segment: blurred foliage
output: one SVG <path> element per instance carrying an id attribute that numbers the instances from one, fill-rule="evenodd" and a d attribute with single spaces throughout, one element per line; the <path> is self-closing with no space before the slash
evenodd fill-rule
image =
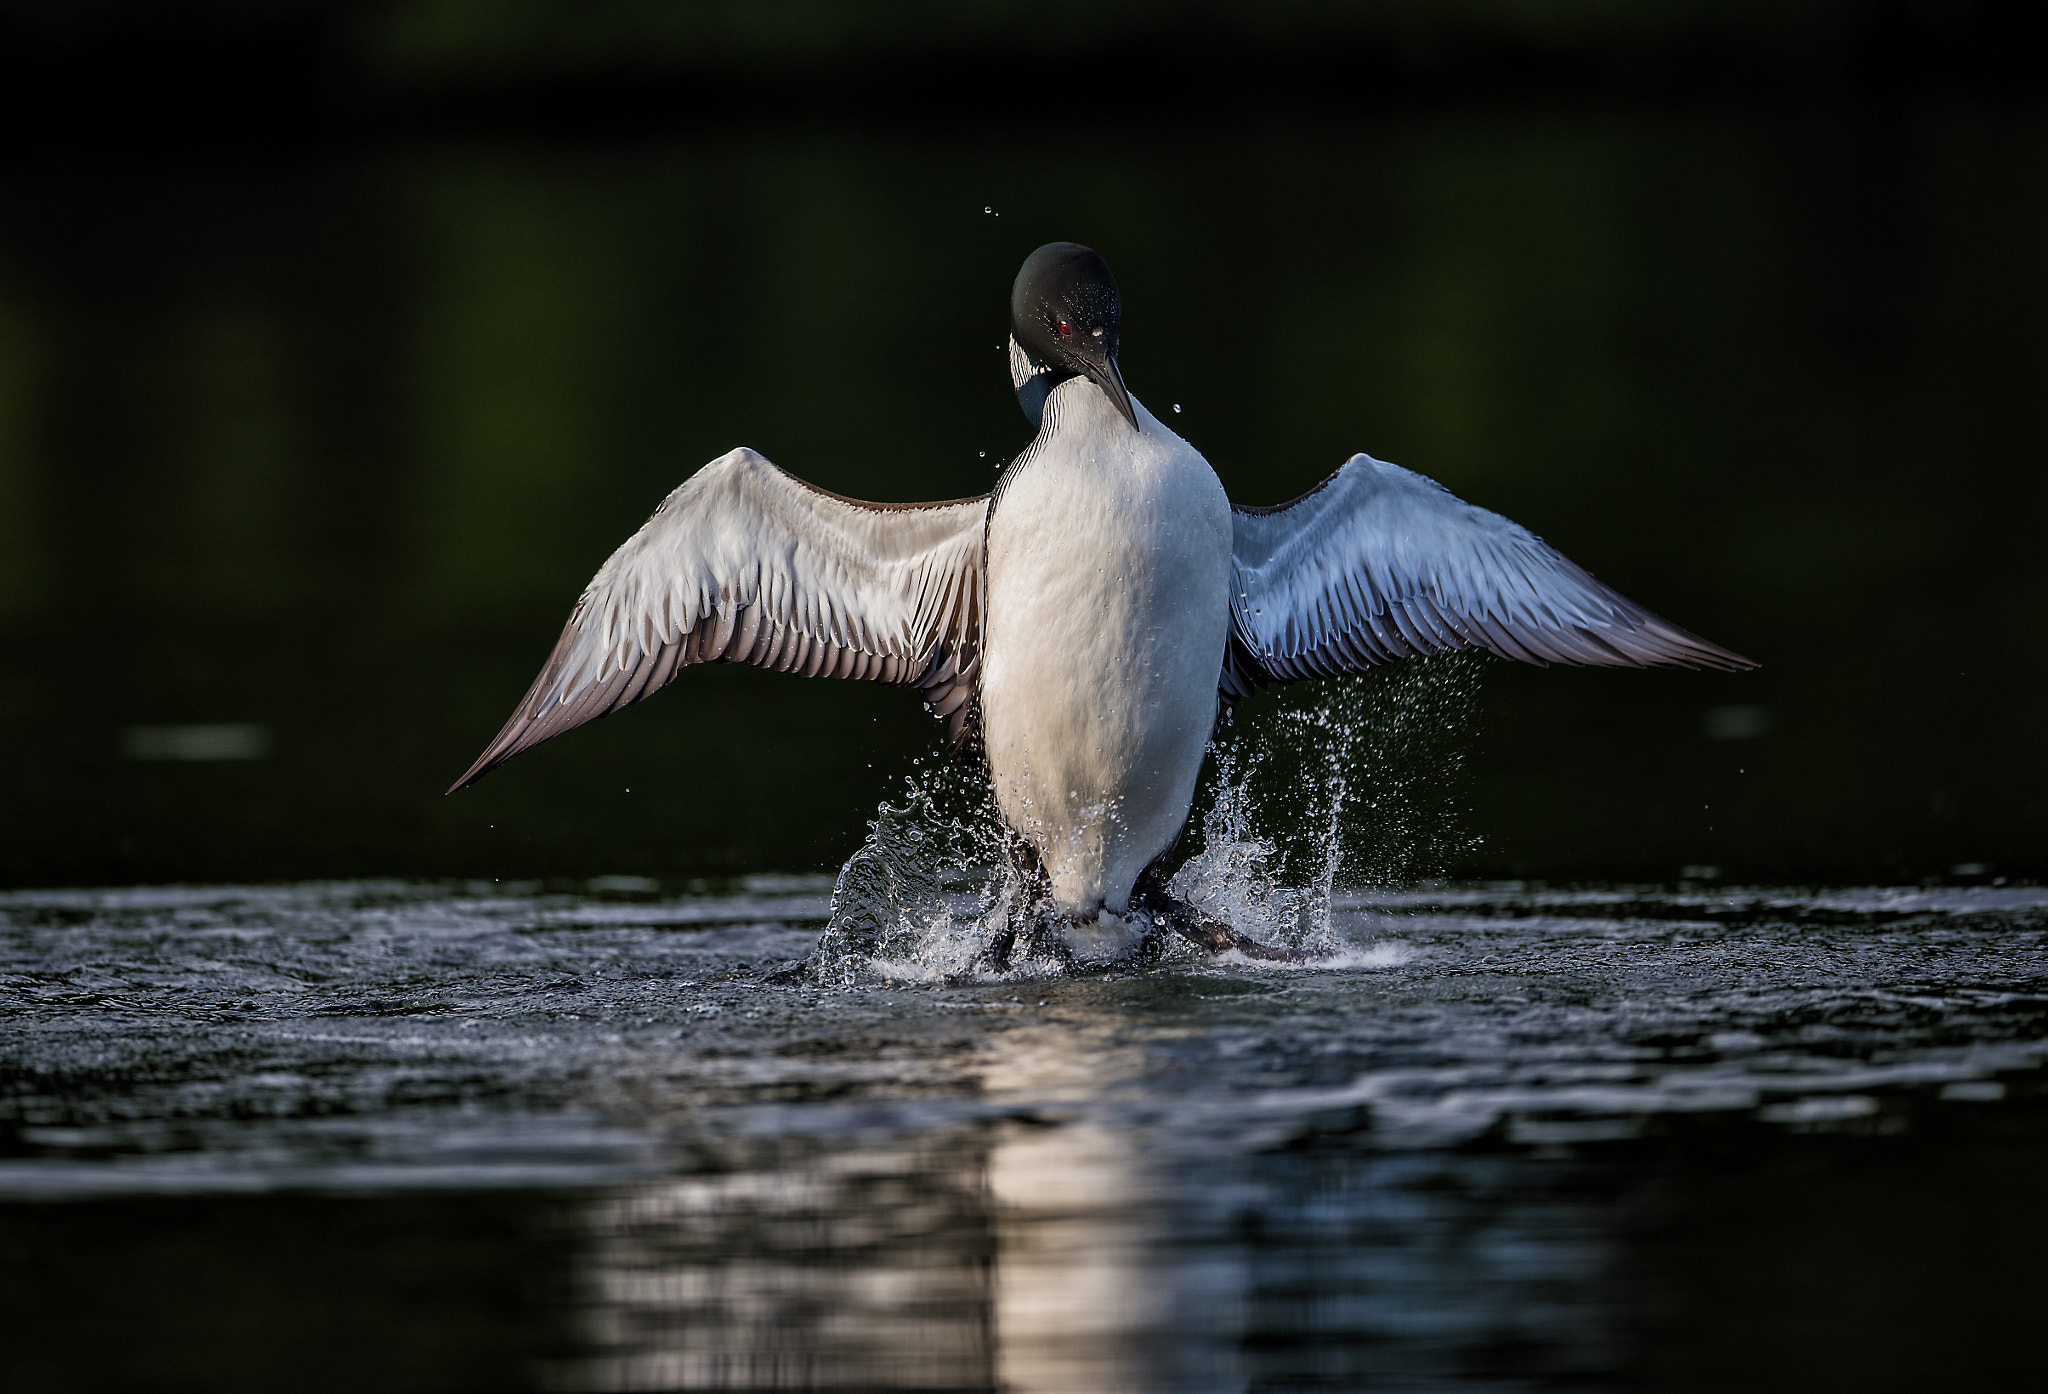
<path id="1" fill-rule="evenodd" d="M 848 0 L 703 0 L 689 4 L 635 0 L 394 0 L 366 29 L 376 58 L 399 69 L 475 71 L 657 63 L 664 60 L 813 59 L 853 50 L 956 50 L 1021 42 L 1079 51 L 1134 42 L 1165 44 L 1235 40 L 1282 46 L 1305 42 L 1368 41 L 1409 48 L 1424 61 L 1430 46 L 1478 38 L 1541 49 L 1644 41 L 1671 34 L 1728 35 L 1794 59 L 1842 42 L 1878 7 L 1865 0 L 1813 0 L 1792 4 L 1745 0 L 1275 0 L 1257 5 L 1196 0 L 1111 0 L 1051 6 L 1026 0 L 902 0 L 884 5 Z M 1934 2 L 1915 6 L 1929 22 L 1954 24 L 1967 18 L 1971 7 Z"/>
<path id="2" fill-rule="evenodd" d="M 2035 0 L 1274 0 L 1258 5 L 1201 0 L 1110 0 L 1056 6 L 1009 0 L 111 0 L 12 0 L 0 8 L 0 110 L 30 146 L 203 141 L 258 144 L 428 124 L 633 128 L 650 120 L 770 121 L 817 109 L 882 111 L 915 121 L 945 110 L 1018 120 L 1119 111 L 1211 110 L 1232 105 L 1380 105 L 1416 97 L 1490 101 L 1509 91 L 1623 91 L 1654 102 L 1688 91 L 1831 94 L 1947 88 L 2037 89 L 2048 72 L 2048 18 Z"/>

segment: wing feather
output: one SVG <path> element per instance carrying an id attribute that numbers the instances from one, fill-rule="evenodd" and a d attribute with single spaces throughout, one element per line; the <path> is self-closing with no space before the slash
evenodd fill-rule
<path id="1" fill-rule="evenodd" d="M 571 728 L 653 695 L 687 665 L 736 661 L 811 676 L 866 678 L 913 687 L 957 739 L 969 714 L 981 653 L 983 547 L 988 497 L 929 504 L 872 504 L 830 493 L 789 475 L 752 450 L 738 449 L 700 470 L 665 499 L 645 525 L 603 565 L 580 597 L 546 664 L 497 737 L 449 792 L 468 786 L 509 758 Z"/>
<path id="2" fill-rule="evenodd" d="M 1467 504 L 1424 476 L 1360 454 L 1302 498 L 1276 508 L 1239 508 L 1234 512 L 1232 647 L 1221 687 L 1223 701 L 1235 701 L 1259 682 L 1339 675 L 1410 656 L 1474 646 L 1529 663 L 1627 667 L 1675 665 L 1733 670 L 1756 666 L 1750 660 L 1680 629 L 1606 586 L 1532 534 L 1497 514 Z"/>

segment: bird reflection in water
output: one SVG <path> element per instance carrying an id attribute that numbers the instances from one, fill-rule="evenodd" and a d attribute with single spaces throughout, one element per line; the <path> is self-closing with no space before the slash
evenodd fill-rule
<path id="1" fill-rule="evenodd" d="M 987 1191 L 986 1146 L 973 1138 L 955 1136 L 900 1146 L 775 1146 L 769 1155 L 733 1158 L 732 1169 L 623 1189 L 591 1202 L 579 1215 L 589 1237 L 579 1281 L 581 1355 L 546 1369 L 548 1386 L 564 1390 L 869 1388 L 903 1389 L 985 1389 L 994 1388 L 993 1290 L 997 1243 Z"/>
<path id="2" fill-rule="evenodd" d="M 1514 1365 L 1560 1376 L 1611 1375 L 1621 1360 L 1611 1333 L 1614 1299 L 1604 1224 L 1569 1187 L 1501 1183 L 1529 1161 L 1332 1149 L 1211 1147 L 1196 1114 L 1170 1120 L 1120 1112 L 1118 1084 L 1140 1066 L 1114 1015 L 1066 1021 L 1057 1007 L 1044 1020 L 1019 1024 L 980 1081 L 992 1122 L 858 1143 L 790 1140 L 737 1148 L 701 1174 L 610 1193 L 580 1211 L 588 1239 L 580 1279 L 582 1356 L 549 1367 L 547 1383 L 561 1389 L 1217 1390 L 1288 1380 L 1482 1377 L 1510 1350 Z"/>
<path id="3" fill-rule="evenodd" d="M 1243 1296 L 1242 1264 L 1229 1244 L 1176 1252 L 1161 1228 L 1136 1134 L 1100 1123 L 1053 1123 L 1028 1110 L 988 1126 L 857 1145 L 783 1142 L 734 1154 L 719 1171 L 611 1192 L 580 1211 L 589 1239 L 578 1284 L 585 1355 L 549 1367 L 547 1383 L 562 1390 L 831 1388 L 1042 1391 L 1238 1388 L 1237 1323 L 1226 1319 Z M 1032 1028 L 983 1084 L 992 1104 L 1031 1096 L 1037 1109 L 1081 1106 L 1121 1052 L 1090 1034 L 1050 1024 Z"/>
<path id="4" fill-rule="evenodd" d="M 785 1142 L 726 1171 L 623 1190 L 586 1204 L 575 1340 L 582 1352 L 541 1369 L 542 1383 L 558 1390 L 790 1389 L 1076 1391 L 1202 1391 L 1399 1378 L 1453 1389 L 1531 1370 L 1551 1380 L 1610 1380 L 1626 1368 L 1626 1294 L 1619 1289 L 1610 1218 L 1554 1175 L 1530 1186 L 1527 1158 L 1430 1154 L 1294 1153 L 1264 1157 L 1230 1175 L 1199 1175 L 1170 1197 L 1139 1133 L 1109 1126 L 1008 1123 L 978 1132 L 852 1147 Z"/>

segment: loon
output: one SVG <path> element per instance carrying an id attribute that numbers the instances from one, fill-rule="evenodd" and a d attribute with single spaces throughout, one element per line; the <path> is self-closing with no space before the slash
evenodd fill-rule
<path id="1" fill-rule="evenodd" d="M 1119 366 L 1121 296 L 1104 258 L 1078 243 L 1050 243 L 1029 255 L 1012 286 L 1009 351 L 1012 384 L 1038 435 L 985 496 L 928 503 L 870 503 L 825 491 L 742 447 L 705 466 L 674 490 L 589 582 L 532 688 L 451 794 L 538 743 L 652 695 L 690 664 L 721 662 L 913 687 L 959 747 L 980 750 L 1023 889 L 986 957 L 998 969 L 1020 954 L 1073 961 L 1070 934 L 1109 915 L 1137 921 L 1147 954 L 1172 930 L 1210 951 L 1289 960 L 1291 950 L 1254 941 L 1168 893 L 1163 867 L 1184 829 L 1209 740 L 1231 706 L 1265 685 L 1355 673 L 1399 659 L 1472 647 L 1535 665 L 1747 669 L 1754 663 L 1673 625 L 1612 590 L 1511 520 L 1464 502 L 1427 477 L 1359 453 L 1304 496 L 1272 508 L 1232 505 L 1210 463 L 1127 392 Z"/>

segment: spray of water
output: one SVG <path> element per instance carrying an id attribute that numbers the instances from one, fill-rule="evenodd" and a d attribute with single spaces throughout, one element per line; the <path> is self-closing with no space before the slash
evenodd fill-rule
<path id="1" fill-rule="evenodd" d="M 1358 678 L 1320 683 L 1258 699 L 1216 742 L 1213 769 L 1191 820 L 1192 852 L 1171 879 L 1172 892 L 1251 937 L 1323 956 L 1357 957 L 1330 928 L 1330 896 L 1339 887 L 1393 885 L 1453 867 L 1477 842 L 1459 828 L 1454 793 L 1475 718 L 1481 655 L 1460 654 L 1407 663 Z M 832 918 L 808 964 L 809 977 L 826 986 L 998 977 L 978 964 L 993 937 L 1005 927 L 1015 895 L 1000 820 L 987 786 L 970 765 L 944 764 L 908 776 L 900 801 L 882 803 L 868 837 L 842 868 L 835 888 Z M 1045 975 L 1048 965 L 1025 963 L 1000 976 Z M 1196 953 L 1177 941 L 1166 949 L 1171 959 Z"/>
<path id="2" fill-rule="evenodd" d="M 991 793 L 972 765 L 942 761 L 906 776 L 900 802 L 883 801 L 866 840 L 842 867 L 834 889 L 831 920 L 807 963 L 807 975 L 824 986 L 851 987 L 879 980 L 932 980 L 965 976 L 1007 913 L 1008 875 L 1004 867 L 1003 836 Z"/>
<path id="3" fill-rule="evenodd" d="M 1337 949 L 1328 918 L 1331 896 L 1338 888 L 1389 887 L 1448 872 L 1476 848 L 1478 840 L 1462 827 L 1458 801 L 1465 756 L 1476 723 L 1480 674 L 1491 661 L 1485 654 L 1466 652 L 1395 665 L 1361 676 L 1280 691 L 1240 718 L 1217 742 L 1215 774 L 1196 810 L 1202 832 L 1199 846 L 1171 880 L 1173 892 L 1250 935 L 1318 954 Z"/>

